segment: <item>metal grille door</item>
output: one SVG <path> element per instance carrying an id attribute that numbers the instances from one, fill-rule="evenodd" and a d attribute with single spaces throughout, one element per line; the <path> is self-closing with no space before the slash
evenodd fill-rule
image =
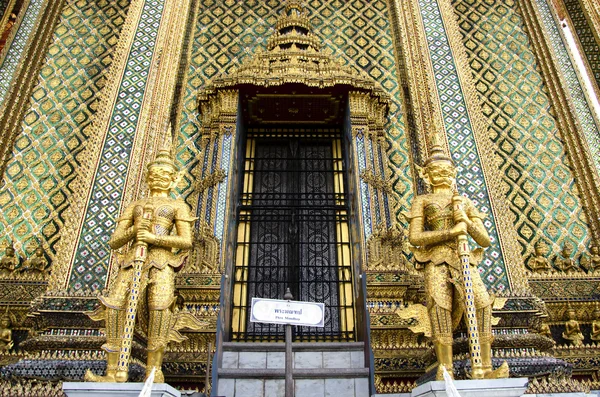
<path id="1" fill-rule="evenodd" d="M 296 327 L 294 339 L 298 341 L 343 341 L 354 340 L 354 316 L 348 224 L 348 205 L 344 188 L 345 176 L 342 146 L 339 135 L 333 131 L 269 131 L 261 130 L 248 133 L 245 162 L 244 187 L 239 213 L 232 329 L 233 340 L 256 341 L 282 340 L 284 336 L 283 326 L 248 322 L 251 297 L 282 299 L 287 287 L 291 289 L 295 300 L 323 302 L 326 308 L 325 328 Z"/>

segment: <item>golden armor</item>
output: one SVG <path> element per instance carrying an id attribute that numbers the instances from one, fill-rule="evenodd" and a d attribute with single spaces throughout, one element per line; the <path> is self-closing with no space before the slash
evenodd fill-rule
<path id="1" fill-rule="evenodd" d="M 490 238 L 483 224 L 483 217 L 468 198 L 455 195 L 454 191 L 456 168 L 450 158 L 445 155 L 440 145 L 434 145 L 429 158 L 425 164 L 423 177 L 431 185 L 432 193 L 416 196 L 408 216 L 410 222 L 409 238 L 418 268 L 424 270 L 428 312 L 435 351 L 439 365 L 437 375 L 438 380 L 443 380 L 442 365 L 452 374 L 453 362 L 452 344 L 453 340 L 453 331 L 463 317 L 466 299 L 462 282 L 462 266 L 457 248 L 457 240 L 460 235 L 470 235 L 479 246 L 486 247 L 490 245 Z M 495 372 L 492 368 L 491 345 L 493 340 L 492 329 L 492 307 L 493 299 L 488 293 L 476 269 L 483 256 L 483 248 L 477 248 L 471 252 L 470 258 L 474 305 L 478 325 L 483 377 L 488 378 L 507 377 L 509 368 L 505 364 Z M 461 201 L 459 207 L 452 201 Z"/>
<path id="2" fill-rule="evenodd" d="M 562 335 L 563 338 L 569 341 L 571 345 L 576 346 L 582 346 L 583 344 L 584 337 L 581 331 L 579 323 L 575 318 L 575 312 L 572 308 L 567 311 L 568 320 L 565 324 L 565 330 Z"/>
<path id="3" fill-rule="evenodd" d="M 169 149 L 162 149 L 154 162 L 148 165 L 147 181 L 150 192 L 149 197 L 133 202 L 123 213 L 109 242 L 112 249 L 127 248 L 118 260 L 119 270 L 107 296 L 100 296 L 101 307 L 88 315 L 95 320 L 105 320 L 107 340 L 103 347 L 107 354 L 107 370 L 105 376 L 99 376 L 88 371 L 85 376 L 87 381 L 126 382 L 128 377 L 127 367 L 129 358 L 124 362 L 118 357 L 124 348 L 124 328 L 129 311 L 128 302 L 134 294 L 138 296 L 137 317 L 144 317 L 135 326 L 142 326 L 147 336 L 147 355 L 146 377 L 155 368 L 155 383 L 164 383 L 164 376 L 161 369 L 164 352 L 169 341 L 180 342 L 185 339 L 177 330 L 186 327 L 197 331 L 203 324 L 187 313 L 175 313 L 175 274 L 187 261 L 187 252 L 192 246 L 191 224 L 196 219 L 191 217 L 189 208 L 184 201 L 168 197 L 176 179 L 177 170 L 171 158 Z M 140 265 L 140 246 L 143 253 L 139 282 L 134 279 L 136 265 Z M 138 284 L 139 291 L 132 292 Z"/>

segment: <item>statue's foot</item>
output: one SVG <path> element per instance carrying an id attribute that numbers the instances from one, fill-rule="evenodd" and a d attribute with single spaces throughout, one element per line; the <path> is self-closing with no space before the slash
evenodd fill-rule
<path id="1" fill-rule="evenodd" d="M 165 381 L 164 379 L 164 375 L 161 369 L 160 369 L 155 372 L 154 384 L 155 383 L 164 383 Z"/>
<path id="2" fill-rule="evenodd" d="M 454 379 L 453 367 L 446 368 L 443 364 L 439 364 L 437 368 L 436 375 L 436 380 L 439 381 L 444 381 L 444 370 L 445 368 L 451 378 L 452 379 Z"/>
<path id="3" fill-rule="evenodd" d="M 112 383 L 116 381 L 115 378 L 114 374 L 110 374 L 110 373 L 104 376 L 94 374 L 91 370 L 88 369 L 85 374 L 84 379 L 87 382 L 95 382 Z"/>
<path id="4" fill-rule="evenodd" d="M 509 376 L 509 369 L 508 365 L 506 361 L 504 361 L 501 366 L 494 370 L 486 371 L 484 375 L 484 379 L 497 379 L 508 378 Z"/>
<path id="5" fill-rule="evenodd" d="M 154 383 L 164 383 L 164 375 L 161 369 L 156 368 L 154 376 Z M 145 380 L 146 379 L 150 376 L 153 367 L 151 367 L 147 369 Z"/>
<path id="6" fill-rule="evenodd" d="M 117 371 L 115 377 L 115 381 L 119 383 L 122 383 L 127 382 L 128 378 L 128 372 L 126 371 Z"/>

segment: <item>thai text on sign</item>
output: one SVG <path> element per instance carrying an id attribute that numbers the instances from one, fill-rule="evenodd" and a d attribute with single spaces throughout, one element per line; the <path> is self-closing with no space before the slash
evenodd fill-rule
<path id="1" fill-rule="evenodd" d="M 252 300 L 250 321 L 254 322 L 276 324 L 286 324 L 303 326 L 324 327 L 324 303 L 294 301 L 259 298 L 254 297 Z"/>

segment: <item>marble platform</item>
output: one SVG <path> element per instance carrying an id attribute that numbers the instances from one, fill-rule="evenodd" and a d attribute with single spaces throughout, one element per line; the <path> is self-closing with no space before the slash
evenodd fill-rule
<path id="1" fill-rule="evenodd" d="M 122 397 L 138 397 L 145 383 L 104 383 L 82 382 L 65 382 L 63 385 L 63 391 L 67 397 L 113 397 L 117 396 Z M 151 395 L 153 397 L 181 397 L 181 393 L 169 385 L 164 383 L 153 384 Z"/>
<path id="2" fill-rule="evenodd" d="M 453 382 L 461 397 L 519 397 L 523 395 L 527 387 L 528 378 L 510 378 L 506 379 L 458 380 Z M 412 390 L 411 397 L 447 397 L 446 391 L 445 382 L 441 381 L 432 381 L 423 384 Z"/>

